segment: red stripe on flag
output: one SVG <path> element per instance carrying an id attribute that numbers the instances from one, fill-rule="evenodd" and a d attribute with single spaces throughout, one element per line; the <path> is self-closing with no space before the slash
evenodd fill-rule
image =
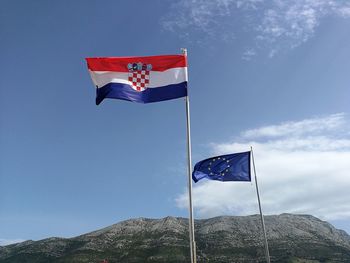
<path id="1" fill-rule="evenodd" d="M 91 71 L 107 71 L 124 72 L 128 72 L 128 67 L 127 67 L 129 63 L 136 63 L 140 62 L 144 64 L 152 64 L 152 71 L 164 71 L 168 69 L 180 67 L 187 67 L 187 60 L 186 56 L 182 55 L 163 55 L 161 56 L 135 57 L 110 57 L 90 58 L 86 58 L 87 63 L 88 67 Z"/>

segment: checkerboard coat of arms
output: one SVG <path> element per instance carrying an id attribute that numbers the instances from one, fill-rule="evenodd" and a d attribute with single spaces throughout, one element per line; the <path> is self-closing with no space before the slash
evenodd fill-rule
<path id="1" fill-rule="evenodd" d="M 127 67 L 128 67 L 129 74 L 128 75 L 128 79 L 131 83 L 131 87 L 136 91 L 141 92 L 147 89 L 148 86 L 150 81 L 150 72 L 152 69 L 152 65 L 150 64 L 146 64 L 139 62 L 137 63 L 129 63 Z"/>

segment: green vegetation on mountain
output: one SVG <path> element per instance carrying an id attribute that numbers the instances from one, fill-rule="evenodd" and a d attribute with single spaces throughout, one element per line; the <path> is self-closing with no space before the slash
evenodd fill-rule
<path id="1" fill-rule="evenodd" d="M 131 219 L 91 233 L 68 239 L 58 238 L 51 238 L 38 241 L 31 241 L 0 247 L 0 263 L 83 263 L 94 262 L 99 263 L 106 259 L 111 263 L 155 262 L 184 263 L 189 261 L 188 221 L 183 218 L 167 217 L 163 219 Z M 271 261 L 281 263 L 313 263 L 350 262 L 350 237 L 346 232 L 336 229 L 331 225 L 312 216 L 283 214 L 276 216 L 266 216 L 265 220 L 270 249 Z M 219 217 L 195 221 L 195 227 L 198 262 L 205 262 L 222 263 L 235 262 L 250 263 L 265 262 L 263 242 L 259 215 L 240 217 Z"/>

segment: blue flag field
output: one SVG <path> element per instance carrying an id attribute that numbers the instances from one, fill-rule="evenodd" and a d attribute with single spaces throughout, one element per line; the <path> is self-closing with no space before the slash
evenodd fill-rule
<path id="1" fill-rule="evenodd" d="M 192 174 L 192 179 L 196 182 L 204 178 L 221 181 L 251 181 L 250 156 L 250 151 L 246 152 L 224 155 L 218 156 L 206 159 L 199 162 L 195 165 L 194 170 Z"/>

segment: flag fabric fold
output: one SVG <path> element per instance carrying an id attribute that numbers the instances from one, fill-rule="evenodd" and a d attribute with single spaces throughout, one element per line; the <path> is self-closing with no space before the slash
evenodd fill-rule
<path id="1" fill-rule="evenodd" d="M 194 170 L 192 174 L 192 179 L 196 182 L 204 178 L 212 180 L 225 181 L 251 181 L 250 155 L 250 151 L 245 152 L 223 155 L 214 157 L 203 160 L 199 162 L 195 165 Z"/>
<path id="2" fill-rule="evenodd" d="M 135 57 L 114 57 L 86 58 L 89 71 L 93 82 L 96 87 L 96 105 L 100 104 L 105 98 L 119 99 L 142 103 L 148 103 L 173 99 L 187 96 L 187 57 L 184 55 L 163 55 L 161 56 Z"/>

